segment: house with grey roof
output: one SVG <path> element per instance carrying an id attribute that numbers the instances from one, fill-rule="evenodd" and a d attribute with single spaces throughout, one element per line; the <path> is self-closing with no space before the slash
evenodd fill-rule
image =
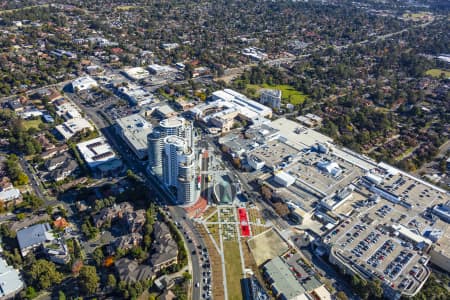
<path id="1" fill-rule="evenodd" d="M 19 270 L 14 269 L 12 266 L 8 266 L 6 261 L 0 257 L 0 299 L 11 299 L 19 292 L 24 288 L 24 283 L 22 280 Z"/>
<path id="2" fill-rule="evenodd" d="M 46 167 L 48 171 L 52 171 L 63 165 L 64 163 L 70 159 L 71 159 L 69 155 L 66 152 L 62 154 L 54 157 L 50 159 L 45 162 L 45 167 Z"/>
<path id="3" fill-rule="evenodd" d="M 44 223 L 40 224 L 37 224 L 17 231 L 17 238 L 22 257 L 24 257 L 31 251 L 47 242 L 53 241 L 55 239 L 51 230 L 49 223 Z"/>
<path id="4" fill-rule="evenodd" d="M 170 231 L 168 227 L 165 223 L 159 222 L 155 222 L 153 230 L 154 240 L 152 244 L 151 251 L 150 263 L 154 270 L 155 271 L 159 271 L 165 268 L 177 263 L 178 253 L 178 247 L 176 241 L 172 237 Z"/>
<path id="5" fill-rule="evenodd" d="M 141 265 L 135 260 L 131 260 L 127 258 L 121 258 L 115 262 L 115 267 L 118 274 L 120 278 L 120 280 L 129 283 L 134 283 L 139 281 L 153 279 L 155 275 L 152 269 L 149 265 Z"/>
<path id="6" fill-rule="evenodd" d="M 68 159 L 70 160 L 65 161 L 62 165 L 50 172 L 49 176 L 51 180 L 55 181 L 56 182 L 63 180 L 75 172 L 75 171 L 78 167 L 78 165 L 76 161 L 70 158 Z"/>

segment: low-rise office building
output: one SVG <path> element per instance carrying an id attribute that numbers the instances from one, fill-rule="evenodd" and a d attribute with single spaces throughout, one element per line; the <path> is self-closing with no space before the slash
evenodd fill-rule
<path id="1" fill-rule="evenodd" d="M 133 105 L 140 106 L 146 105 L 152 103 L 155 99 L 153 95 L 148 91 L 144 88 L 134 85 L 130 85 L 127 87 L 123 87 L 123 86 L 118 89 L 119 93 L 125 98 Z"/>
<path id="2" fill-rule="evenodd" d="M 206 124 L 219 129 L 223 132 L 227 132 L 233 127 L 236 118 L 255 124 L 263 124 L 269 122 L 266 118 L 270 118 L 272 115 L 272 109 L 262 104 L 248 98 L 244 95 L 229 89 L 224 89 L 213 93 L 209 102 L 200 104 L 188 111 L 193 117 L 202 121 Z"/>
<path id="3" fill-rule="evenodd" d="M 79 118 L 70 119 L 62 124 L 56 126 L 55 128 L 64 140 L 68 140 L 76 134 L 80 132 L 82 132 L 86 130 L 90 130 L 93 131 L 94 129 L 93 125 L 87 120 L 81 117 Z"/>
<path id="4" fill-rule="evenodd" d="M 18 230 L 16 235 L 22 257 L 24 257 L 31 251 L 47 242 L 53 241 L 55 239 L 51 230 L 49 223 L 41 223 L 43 224 L 38 224 L 25 228 Z"/>
<path id="5" fill-rule="evenodd" d="M 78 92 L 92 89 L 98 87 L 98 83 L 91 77 L 90 76 L 86 76 L 84 77 L 80 77 L 75 80 L 71 82 L 72 89 L 74 92 Z"/>
<path id="6" fill-rule="evenodd" d="M 127 77 L 134 81 L 136 81 L 144 79 L 150 76 L 149 72 L 143 68 L 141 67 L 136 67 L 132 68 L 124 69 L 123 72 Z"/>
<path id="7" fill-rule="evenodd" d="M 106 174 L 116 172 L 121 170 L 122 164 L 109 144 L 103 136 L 84 142 L 77 144 L 77 148 L 85 162 L 93 171 L 98 172 L 102 174 Z"/>
<path id="8" fill-rule="evenodd" d="M 7 264 L 6 260 L 0 257 L 0 299 L 11 299 L 21 291 L 25 286 L 20 274 L 19 270 L 15 269 Z"/>

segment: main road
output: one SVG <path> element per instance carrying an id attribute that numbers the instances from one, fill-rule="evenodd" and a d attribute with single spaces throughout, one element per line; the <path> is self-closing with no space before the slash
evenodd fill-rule
<path id="1" fill-rule="evenodd" d="M 163 188 L 157 180 L 151 176 L 147 174 L 146 163 L 138 159 L 132 152 L 117 133 L 113 125 L 113 121 L 109 119 L 104 112 L 88 107 L 83 104 L 83 100 L 79 98 L 76 94 L 70 93 L 64 94 L 75 103 L 85 112 L 87 117 L 94 122 L 98 130 L 101 131 L 110 144 L 117 152 L 126 166 L 139 176 L 154 193 L 157 198 L 164 204 L 171 204 L 175 202 L 173 195 L 169 194 L 167 190 Z M 185 217 L 186 213 L 181 207 L 174 206 L 169 210 L 172 212 L 171 216 L 174 221 L 181 225 L 182 235 L 183 235 L 190 259 L 190 263 L 192 270 L 192 277 L 193 283 L 201 282 L 202 278 L 201 263 L 197 254 L 195 247 L 199 246 L 206 247 L 200 235 L 191 221 Z M 201 299 L 201 292 L 200 288 L 194 287 L 192 291 L 192 299 Z M 193 242 L 188 242 L 190 238 Z M 183 234 L 185 231 L 189 234 Z"/>

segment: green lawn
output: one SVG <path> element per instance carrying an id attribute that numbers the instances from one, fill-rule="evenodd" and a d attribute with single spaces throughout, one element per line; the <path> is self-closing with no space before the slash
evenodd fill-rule
<path id="1" fill-rule="evenodd" d="M 23 121 L 23 124 L 26 130 L 28 130 L 28 129 L 33 127 L 37 129 L 39 129 L 39 125 L 43 122 L 42 121 L 41 119 L 38 119 L 34 120 L 27 120 Z"/>
<path id="2" fill-rule="evenodd" d="M 419 20 L 424 17 L 432 14 L 430 14 L 426 12 L 420 12 L 418 13 L 405 13 L 403 14 L 403 18 L 405 18 L 413 20 Z"/>
<path id="3" fill-rule="evenodd" d="M 131 10 L 133 9 L 137 9 L 141 8 L 141 6 L 127 5 L 124 5 L 116 7 L 116 10 L 125 11 Z"/>
<path id="4" fill-rule="evenodd" d="M 243 277 L 241 263 L 239 248 L 237 241 L 223 241 L 226 270 L 227 284 L 228 298 L 235 300 L 243 300 L 241 289 L 241 285 L 240 281 Z"/>
<path id="5" fill-rule="evenodd" d="M 259 91 L 263 88 L 272 89 L 276 89 L 281 90 L 282 94 L 282 100 L 283 100 L 290 103 L 295 105 L 300 104 L 302 104 L 304 101 L 308 96 L 294 89 L 292 86 L 288 85 L 274 85 L 262 84 L 260 85 L 248 84 L 246 88 L 247 88 L 247 92 L 251 93 L 251 89 L 255 90 L 254 96 L 257 97 L 259 96 Z"/>
<path id="6" fill-rule="evenodd" d="M 431 69 L 427 71 L 426 70 L 426 75 L 429 75 L 433 77 L 440 77 L 441 74 L 444 73 L 446 77 L 450 77 L 450 71 L 446 71 L 441 69 Z"/>

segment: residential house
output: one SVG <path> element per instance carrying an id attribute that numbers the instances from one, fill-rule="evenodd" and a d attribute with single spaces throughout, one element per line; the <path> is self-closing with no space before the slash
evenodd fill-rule
<path id="1" fill-rule="evenodd" d="M 128 202 L 122 202 L 124 203 L 116 204 L 111 207 L 103 208 L 100 212 L 93 216 L 94 225 L 98 228 L 102 227 L 106 222 L 109 222 L 116 218 L 122 219 L 127 213 L 130 213 L 134 211 L 134 209 L 132 205 Z"/>
<path id="2" fill-rule="evenodd" d="M 41 152 L 41 157 L 43 160 L 47 160 L 57 155 L 60 155 L 68 150 L 68 147 L 65 143 L 64 145 L 48 150 L 42 153 Z"/>
<path id="3" fill-rule="evenodd" d="M 113 246 L 112 244 L 113 249 L 121 249 L 128 250 L 140 245 L 142 243 L 143 237 L 140 233 L 137 232 L 122 236 L 115 241 Z"/>
<path id="4" fill-rule="evenodd" d="M 76 207 L 79 212 L 83 212 L 90 208 L 91 207 L 87 205 L 86 201 L 82 200 L 84 201 L 77 201 L 76 203 Z"/>
<path id="5" fill-rule="evenodd" d="M 43 150 L 47 151 L 55 148 L 56 146 L 52 143 L 49 140 L 45 135 L 46 134 L 41 134 L 36 137 L 37 142 L 41 145 Z"/>
<path id="6" fill-rule="evenodd" d="M 126 258 L 121 258 L 115 262 L 115 267 L 121 281 L 129 283 L 133 283 L 144 280 L 149 280 L 154 278 L 154 273 L 151 267 L 147 265 L 140 265 L 137 261 Z"/>
<path id="7" fill-rule="evenodd" d="M 13 184 L 11 182 L 10 178 L 5 176 L 2 176 L 0 180 L 0 191 L 7 190 L 13 188 Z"/>
<path id="8" fill-rule="evenodd" d="M 66 219 L 62 217 L 58 217 L 53 223 L 54 228 L 61 230 L 62 230 L 69 226 L 69 224 Z"/>
<path id="9" fill-rule="evenodd" d="M 49 259 L 55 263 L 63 265 L 67 264 L 70 260 L 70 254 L 67 245 L 63 239 L 56 239 L 52 241 L 43 245 L 44 249 L 44 253 L 46 254 Z"/>
<path id="10" fill-rule="evenodd" d="M 63 180 L 74 173 L 78 166 L 77 162 L 71 158 L 69 158 L 69 160 L 64 162 L 60 167 L 52 171 L 49 175 L 50 179 L 56 182 Z"/>
<path id="11" fill-rule="evenodd" d="M 177 263 L 178 253 L 178 249 L 176 241 L 172 237 L 169 229 L 166 224 L 161 222 L 156 222 L 153 229 L 154 240 L 152 244 L 151 251 L 150 263 L 154 270 L 155 271 L 159 271 L 165 268 Z"/>
<path id="12" fill-rule="evenodd" d="M 125 216 L 129 230 L 129 232 L 133 233 L 140 232 L 145 224 L 146 220 L 146 213 L 144 209 L 140 209 L 142 210 L 130 211 L 132 212 L 126 212 Z"/>
<path id="13" fill-rule="evenodd" d="M 21 101 L 15 100 L 11 100 L 7 102 L 7 106 L 13 111 L 16 112 L 20 112 L 24 110 L 24 108 L 20 102 Z"/>
<path id="14" fill-rule="evenodd" d="M 52 171 L 58 168 L 64 164 L 68 159 L 70 159 L 69 155 L 67 153 L 63 153 L 63 154 L 56 156 L 50 159 L 45 162 L 45 166 L 48 171 Z"/>
<path id="15" fill-rule="evenodd" d="M 175 283 L 173 279 L 166 275 L 164 275 L 154 280 L 154 284 L 156 288 L 160 291 L 167 290 L 165 289 L 170 289 L 174 284 Z"/>

